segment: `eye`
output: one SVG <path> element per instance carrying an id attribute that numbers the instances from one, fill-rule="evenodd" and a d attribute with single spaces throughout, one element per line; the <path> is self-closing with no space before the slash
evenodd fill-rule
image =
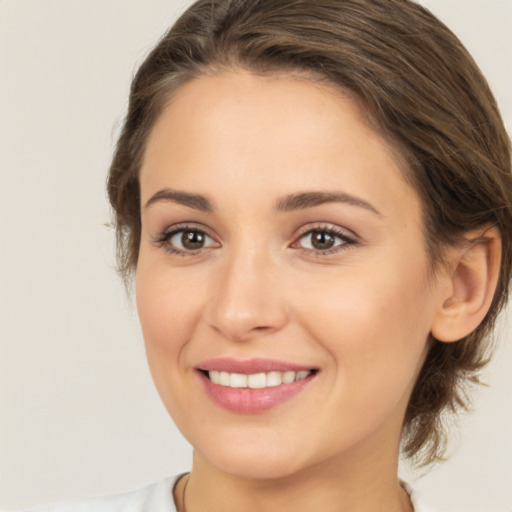
<path id="1" fill-rule="evenodd" d="M 343 233 L 331 227 L 321 228 L 310 229 L 300 236 L 293 246 L 302 249 L 323 254 L 327 254 L 341 250 L 347 246 L 355 244 L 355 240 Z"/>
<path id="2" fill-rule="evenodd" d="M 182 250 L 187 250 L 192 251 L 196 250 L 201 249 L 206 246 L 208 246 L 208 242 L 213 240 L 203 232 L 195 230 L 182 230 L 174 233 L 169 239 L 169 243 L 171 243 L 173 247 L 178 248 Z"/>
<path id="3" fill-rule="evenodd" d="M 199 251 L 206 248 L 217 247 L 218 243 L 211 237 L 201 230 L 196 228 L 178 228 L 164 233 L 155 240 L 156 245 L 162 246 L 168 251 L 174 254 L 185 255 Z"/>

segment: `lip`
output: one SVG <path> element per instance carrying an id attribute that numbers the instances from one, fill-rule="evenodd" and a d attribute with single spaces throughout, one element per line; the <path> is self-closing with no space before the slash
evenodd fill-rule
<path id="1" fill-rule="evenodd" d="M 196 367 L 197 374 L 207 395 L 215 404 L 228 411 L 239 414 L 257 414 L 265 412 L 290 400 L 302 392 L 315 378 L 318 372 L 314 372 L 304 379 L 276 386 L 258 389 L 246 388 L 232 388 L 213 383 L 205 374 L 206 371 L 223 371 L 231 373 L 250 374 L 274 371 L 297 371 L 311 370 L 315 368 L 282 361 L 263 359 L 240 360 L 229 358 L 218 358 L 205 361 Z"/>

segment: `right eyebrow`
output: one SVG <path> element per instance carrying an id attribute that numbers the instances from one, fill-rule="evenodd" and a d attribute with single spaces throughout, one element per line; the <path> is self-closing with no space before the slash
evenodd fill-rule
<path id="1" fill-rule="evenodd" d="M 149 200 L 145 203 L 144 208 L 145 209 L 154 204 L 161 201 L 174 202 L 188 207 L 194 209 L 205 212 L 212 212 L 213 208 L 211 202 L 205 196 L 197 194 L 193 194 L 185 192 L 168 189 L 162 189 L 149 198 Z"/>

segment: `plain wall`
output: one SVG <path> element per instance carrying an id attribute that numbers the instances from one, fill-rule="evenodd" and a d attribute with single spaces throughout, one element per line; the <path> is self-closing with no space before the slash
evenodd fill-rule
<path id="1" fill-rule="evenodd" d="M 150 379 L 135 311 L 114 271 L 113 236 L 104 188 L 106 173 L 135 66 L 172 21 L 191 2 L 148 0 L 0 0 L 0 493 L 0 506 L 14 508 L 37 503 L 127 490 L 190 468 L 191 450 L 166 414 Z M 453 458 L 416 482 L 438 512 L 510 512 L 512 508 L 512 371 L 510 318 L 503 326 L 502 345 L 484 376 L 491 386 L 478 392 L 475 413 L 464 418 L 454 432 Z M 489 79 L 510 130 L 512 123 L 512 2 L 508 0 L 433 0 L 426 2 L 464 41 Z"/>

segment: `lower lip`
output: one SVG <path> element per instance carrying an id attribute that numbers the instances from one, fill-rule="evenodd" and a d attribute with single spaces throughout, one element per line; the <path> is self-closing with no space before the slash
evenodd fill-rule
<path id="1" fill-rule="evenodd" d="M 241 414 L 255 414 L 267 411 L 289 400 L 300 393 L 311 381 L 315 374 L 311 374 L 306 378 L 286 384 L 258 389 L 246 388 L 233 388 L 219 385 L 214 383 L 201 372 L 198 372 L 201 380 L 206 391 L 209 396 L 216 404 L 229 411 Z"/>

